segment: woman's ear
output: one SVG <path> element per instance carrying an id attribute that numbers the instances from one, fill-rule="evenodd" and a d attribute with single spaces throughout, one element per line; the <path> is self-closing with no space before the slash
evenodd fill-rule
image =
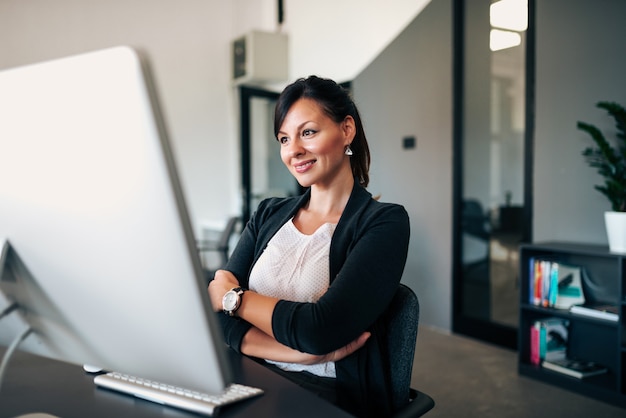
<path id="1" fill-rule="evenodd" d="M 356 132 L 356 127 L 355 122 L 352 116 L 347 115 L 342 123 L 342 130 L 344 137 L 347 141 L 346 141 L 345 145 L 350 145 L 354 139 Z"/>

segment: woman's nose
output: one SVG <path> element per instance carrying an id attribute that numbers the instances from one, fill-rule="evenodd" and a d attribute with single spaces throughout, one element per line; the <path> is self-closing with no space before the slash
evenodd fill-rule
<path id="1" fill-rule="evenodd" d="M 305 151 L 299 139 L 297 139 L 290 141 L 287 145 L 287 155 L 291 157 L 295 157 L 301 155 L 305 153 Z"/>

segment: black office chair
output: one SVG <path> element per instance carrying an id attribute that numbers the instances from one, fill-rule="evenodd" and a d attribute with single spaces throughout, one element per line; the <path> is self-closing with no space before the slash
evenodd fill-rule
<path id="1" fill-rule="evenodd" d="M 390 359 L 393 404 L 395 412 L 392 418 L 408 418 L 421 416 L 433 408 L 435 404 L 434 400 L 428 395 L 410 387 L 412 368 L 414 358 L 419 318 L 419 305 L 418 298 L 412 290 L 401 283 L 388 309 L 385 313 L 385 319 L 387 323 L 388 335 L 388 347 Z"/>
<path id="2" fill-rule="evenodd" d="M 229 219 L 225 227 L 222 231 L 218 239 L 214 241 L 204 240 L 198 242 L 198 250 L 203 261 L 204 272 L 207 280 L 211 280 L 216 270 L 225 267 L 228 261 L 230 248 L 229 246 L 231 237 L 235 231 L 237 224 L 239 221 L 239 217 L 234 216 Z M 216 252 L 219 257 L 219 261 L 217 265 L 212 268 L 209 268 L 204 261 L 204 254 L 208 252 Z"/>

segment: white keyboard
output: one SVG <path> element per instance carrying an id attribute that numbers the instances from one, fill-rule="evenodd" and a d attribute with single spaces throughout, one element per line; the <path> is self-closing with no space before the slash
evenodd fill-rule
<path id="1" fill-rule="evenodd" d="M 215 395 L 201 393 L 178 387 L 114 372 L 97 375 L 93 382 L 98 386 L 129 394 L 154 402 L 210 416 L 216 414 L 219 407 L 263 394 L 263 390 L 257 388 L 236 384 L 229 385 L 223 393 Z"/>

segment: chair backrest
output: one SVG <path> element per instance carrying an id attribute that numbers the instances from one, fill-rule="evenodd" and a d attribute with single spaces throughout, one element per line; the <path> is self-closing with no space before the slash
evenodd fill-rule
<path id="1" fill-rule="evenodd" d="M 387 342 L 391 372 L 392 396 L 392 403 L 395 411 L 403 407 L 409 402 L 411 378 L 419 320 L 419 305 L 418 298 L 412 290 L 405 285 L 400 284 L 388 309 L 385 314 L 388 336 Z"/>
<path id="2" fill-rule="evenodd" d="M 219 240 L 217 244 L 217 249 L 220 253 L 221 259 L 221 267 L 225 266 L 228 260 L 229 254 L 229 249 L 230 241 L 231 237 L 235 230 L 239 217 L 235 216 L 229 219 L 225 227 L 220 236 Z"/>
<path id="3" fill-rule="evenodd" d="M 462 231 L 476 238 L 484 240 L 488 240 L 490 236 L 490 233 L 487 228 L 488 222 L 488 218 L 480 202 L 475 199 L 467 199 L 462 202 L 462 210 L 461 223 Z"/>
<path id="4" fill-rule="evenodd" d="M 230 218 L 217 239 L 211 240 L 204 240 L 198 241 L 198 249 L 202 262 L 205 278 L 209 281 L 211 281 L 217 269 L 224 268 L 228 262 L 230 250 L 230 240 L 237 227 L 239 221 L 239 217 L 235 216 Z M 206 253 L 217 253 L 218 260 L 216 264 L 208 264 L 205 257 Z"/>

